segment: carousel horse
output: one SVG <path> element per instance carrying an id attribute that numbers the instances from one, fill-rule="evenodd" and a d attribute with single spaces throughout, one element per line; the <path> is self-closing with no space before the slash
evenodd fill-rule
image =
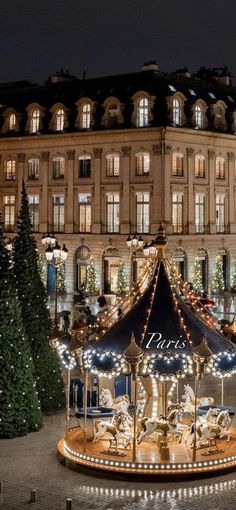
<path id="1" fill-rule="evenodd" d="M 99 398 L 100 405 L 104 407 L 113 408 L 117 410 L 117 413 L 121 411 L 122 412 L 128 414 L 129 400 L 129 396 L 127 395 L 123 395 L 113 399 L 111 392 L 108 388 L 102 388 L 100 393 Z"/>
<path id="2" fill-rule="evenodd" d="M 182 397 L 184 407 L 184 411 L 187 412 L 194 412 L 195 396 L 193 389 L 188 383 L 187 385 L 184 385 L 184 394 Z M 211 397 L 199 397 L 201 398 L 197 398 L 197 406 L 202 406 L 213 405 L 215 400 Z"/>
<path id="3" fill-rule="evenodd" d="M 227 442 L 231 441 L 230 440 L 230 426 L 232 421 L 228 412 L 229 411 L 222 411 L 218 414 L 215 424 L 208 421 L 202 422 L 204 423 L 198 421 L 196 425 L 196 434 L 198 438 L 197 447 L 206 446 L 209 444 L 209 439 L 213 437 L 218 437 L 221 439 L 227 435 Z M 186 441 L 187 441 L 188 436 L 191 435 L 193 440 L 194 432 L 194 424 L 192 424 L 191 428 L 188 435 L 187 434 Z"/>
<path id="4" fill-rule="evenodd" d="M 93 442 L 94 443 L 98 441 L 106 434 L 109 436 L 109 442 L 110 440 L 109 448 L 115 445 L 116 449 L 120 446 L 119 445 L 124 447 L 126 449 L 129 445 L 131 443 L 132 435 L 131 429 L 132 419 L 129 415 L 125 413 L 119 412 L 114 418 L 113 423 L 109 423 L 98 419 L 95 423 L 95 427 L 96 433 L 94 437 Z"/>
<path id="5" fill-rule="evenodd" d="M 180 409 L 173 409 L 168 415 L 166 419 L 164 417 L 154 418 L 148 418 L 146 417 L 141 420 L 141 425 L 142 429 L 139 435 L 137 440 L 139 445 L 144 438 L 144 437 L 153 433 L 154 432 L 160 432 L 163 436 L 169 433 L 180 436 L 179 443 L 181 443 L 183 434 L 183 426 L 179 423 L 182 417 L 182 413 Z"/>

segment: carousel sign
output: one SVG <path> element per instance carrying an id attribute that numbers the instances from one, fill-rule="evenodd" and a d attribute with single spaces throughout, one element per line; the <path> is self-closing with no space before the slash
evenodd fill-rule
<path id="1" fill-rule="evenodd" d="M 151 348 L 151 344 L 155 344 L 157 350 L 158 349 L 168 350 L 177 349 L 184 349 L 186 345 L 186 341 L 181 339 L 182 338 L 175 340 L 170 340 L 164 339 L 162 333 L 158 332 L 152 332 L 147 334 L 150 336 L 146 346 L 147 349 Z"/>

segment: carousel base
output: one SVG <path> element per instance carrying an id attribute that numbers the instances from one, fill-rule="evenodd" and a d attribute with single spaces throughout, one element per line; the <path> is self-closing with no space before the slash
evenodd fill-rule
<path id="1" fill-rule="evenodd" d="M 216 443 L 210 447 L 199 448 L 196 452 L 196 460 L 193 462 L 193 450 L 183 440 L 181 444 L 172 439 L 168 440 L 169 454 L 169 460 L 162 460 L 159 452 L 159 448 L 156 442 L 150 440 L 144 441 L 137 446 L 136 461 L 132 462 L 132 449 L 119 449 L 118 452 L 109 448 L 109 440 L 103 439 L 96 443 L 87 440 L 85 452 L 85 446 L 83 432 L 80 428 L 75 428 L 70 430 L 66 437 L 61 438 L 57 446 L 58 451 L 63 462 L 66 460 L 67 467 L 81 467 L 102 472 L 126 476 L 131 475 L 156 478 L 166 478 L 170 477 L 183 478 L 189 477 L 196 478 L 200 476 L 209 475 L 213 476 L 218 474 L 223 471 L 236 470 L 236 429 L 232 429 L 231 438 L 230 443 L 223 439 L 217 439 Z"/>

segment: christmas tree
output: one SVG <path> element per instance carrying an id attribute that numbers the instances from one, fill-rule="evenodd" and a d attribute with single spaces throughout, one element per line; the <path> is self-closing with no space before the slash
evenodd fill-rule
<path id="1" fill-rule="evenodd" d="M 0 438 L 9 438 L 21 436 L 33 431 L 38 430 L 42 424 L 42 418 L 33 371 L 33 365 L 30 350 L 25 335 L 21 315 L 20 305 L 14 285 L 14 281 L 13 276 L 9 268 L 8 254 L 5 245 L 5 241 L 0 224 L 0 354 L 0 372 L 1 376 L 0 381 Z"/>
<path id="2" fill-rule="evenodd" d="M 49 343 L 51 324 L 47 302 L 47 297 L 45 289 L 40 277 L 38 269 L 38 256 L 35 241 L 32 234 L 32 228 L 30 220 L 28 200 L 24 183 L 23 181 L 22 192 L 22 198 L 18 221 L 17 233 L 14 243 L 14 274 L 22 311 L 22 317 L 26 335 L 32 353 L 38 392 L 42 410 L 46 411 L 58 409 L 64 404 L 64 386 L 59 361 L 55 353 L 50 348 Z"/>
<path id="3" fill-rule="evenodd" d="M 218 294 L 223 292 L 225 287 L 223 272 L 223 266 L 222 257 L 219 255 L 217 255 L 216 258 L 216 268 L 214 276 L 212 283 L 212 290 L 213 292 Z"/>
<path id="4" fill-rule="evenodd" d="M 41 254 L 39 254 L 38 257 L 38 269 L 39 275 L 41 279 L 42 283 L 43 281 L 44 286 L 46 286 L 45 266 L 44 265 L 44 256 Z"/>
<path id="5" fill-rule="evenodd" d="M 63 261 L 56 259 L 57 269 L 57 288 L 58 294 L 65 294 L 66 292 L 65 272 L 64 263 Z"/>
<path id="6" fill-rule="evenodd" d="M 86 290 L 88 293 L 92 294 L 97 292 L 96 272 L 96 271 L 94 263 L 94 260 L 92 256 L 91 255 L 88 264 L 87 271 Z"/>
<path id="7" fill-rule="evenodd" d="M 232 283 L 231 290 L 235 292 L 236 292 L 236 256 L 234 259 L 233 271 L 232 278 Z"/>
<path id="8" fill-rule="evenodd" d="M 117 295 L 121 295 L 125 293 L 127 287 L 125 275 L 125 265 L 123 260 L 120 260 L 119 263 L 117 277 L 116 291 Z"/>
<path id="9" fill-rule="evenodd" d="M 203 293 L 202 278 L 201 266 L 199 258 L 196 256 L 194 260 L 193 275 L 193 289 L 196 293 L 200 295 Z"/>

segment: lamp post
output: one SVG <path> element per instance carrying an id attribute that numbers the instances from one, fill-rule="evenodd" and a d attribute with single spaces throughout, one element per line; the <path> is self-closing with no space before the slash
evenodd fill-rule
<path id="1" fill-rule="evenodd" d="M 137 250 L 143 248 L 144 242 L 141 236 L 141 234 L 138 238 L 135 233 L 134 235 L 131 236 L 129 235 L 126 241 L 127 245 L 131 252 L 131 275 L 132 283 L 134 283 L 134 277 L 133 279 L 134 273 L 132 263 L 132 257 L 133 253 L 135 255 Z"/>
<path id="2" fill-rule="evenodd" d="M 57 301 L 58 295 L 57 284 L 58 268 L 60 267 L 61 263 L 66 261 L 68 254 L 68 250 L 64 243 L 62 249 L 58 242 L 56 238 L 53 234 L 48 234 L 43 236 L 41 240 L 43 245 L 48 245 L 45 251 L 46 259 L 49 265 L 51 265 L 55 270 L 55 300 L 54 319 L 54 323 L 57 327 L 58 324 L 57 309 Z"/>

